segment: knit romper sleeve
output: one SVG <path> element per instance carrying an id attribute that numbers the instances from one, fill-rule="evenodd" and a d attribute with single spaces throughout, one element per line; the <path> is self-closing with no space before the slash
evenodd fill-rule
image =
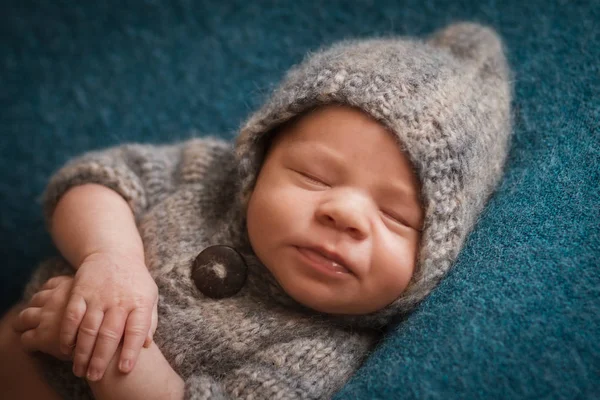
<path id="1" fill-rule="evenodd" d="M 167 145 L 128 144 L 120 146 L 87 153 L 69 162 L 61 168 L 52 176 L 43 196 L 43 206 L 46 223 L 50 224 L 52 214 L 61 197 L 71 188 L 75 186 L 91 183 L 101 184 L 119 193 L 129 204 L 137 220 L 141 218 L 146 211 L 176 189 L 180 179 L 180 167 L 183 161 L 187 149 L 192 148 L 204 147 L 208 149 L 221 141 L 211 138 L 193 139 L 175 144 Z"/>
<path id="2" fill-rule="evenodd" d="M 187 175 L 201 174 L 203 164 L 209 162 L 213 153 L 226 146 L 226 142 L 210 137 L 192 139 L 175 144 L 163 145 L 137 144 L 132 143 L 101 150 L 88 152 L 70 161 L 53 174 L 42 197 L 44 219 L 48 229 L 50 229 L 52 215 L 59 201 L 68 190 L 76 186 L 92 183 L 103 185 L 119 193 L 129 203 L 137 223 L 154 206 L 176 190 Z M 51 270 L 60 270 L 64 272 L 64 268 L 56 268 L 56 262 L 48 261 L 37 270 L 25 291 L 25 299 L 33 294 L 46 279 L 55 274 Z M 182 164 L 188 164 L 187 170 L 182 172 Z M 190 157 L 196 158 L 190 163 Z M 53 266 L 45 268 L 45 264 Z"/>

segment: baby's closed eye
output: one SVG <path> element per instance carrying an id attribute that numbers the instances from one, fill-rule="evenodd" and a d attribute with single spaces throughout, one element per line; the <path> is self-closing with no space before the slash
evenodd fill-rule
<path id="1" fill-rule="evenodd" d="M 307 184 L 311 186 L 311 188 L 326 189 L 332 187 L 331 179 L 326 178 L 319 174 L 312 172 L 308 172 L 307 170 L 298 168 L 289 168 L 293 175 L 300 180 L 303 184 Z"/>
<path id="2" fill-rule="evenodd" d="M 406 226 L 410 226 L 409 225 L 405 218 L 393 211 L 381 209 L 381 213 L 386 219 L 391 221 L 394 223 Z"/>
<path id="3" fill-rule="evenodd" d="M 301 176 L 304 180 L 308 182 L 319 186 L 330 187 L 332 186 L 327 182 L 326 178 L 322 178 L 314 175 L 310 173 L 299 170 L 296 170 L 292 169 L 295 173 Z"/>

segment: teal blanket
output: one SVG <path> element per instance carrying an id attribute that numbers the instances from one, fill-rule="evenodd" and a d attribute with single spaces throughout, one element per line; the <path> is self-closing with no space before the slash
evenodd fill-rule
<path id="1" fill-rule="evenodd" d="M 515 133 L 505 179 L 486 209 L 450 275 L 415 312 L 396 324 L 364 366 L 338 395 L 337 399 L 445 399 L 449 398 L 548 399 L 600 398 L 600 5 L 598 1 L 401 1 L 397 0 L 345 1 L 115 1 L 87 2 L 11 0 L 0 4 L 0 256 L 0 297 L 3 312 L 16 301 L 35 264 L 54 251 L 42 224 L 39 196 L 50 174 L 68 159 L 82 152 L 128 141 L 161 143 L 209 133 L 231 139 L 243 120 L 256 109 L 284 73 L 308 51 L 344 38 L 404 34 L 425 34 L 454 20 L 469 20 L 491 25 L 503 35 L 515 74 Z"/>

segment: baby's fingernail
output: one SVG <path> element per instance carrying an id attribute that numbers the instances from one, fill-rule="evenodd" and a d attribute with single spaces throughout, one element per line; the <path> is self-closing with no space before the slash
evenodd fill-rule
<path id="1" fill-rule="evenodd" d="M 129 360 L 123 360 L 121 361 L 120 362 L 119 368 L 122 372 L 126 372 L 129 370 L 131 363 L 131 361 Z"/>
<path id="2" fill-rule="evenodd" d="M 89 370 L 87 374 L 87 379 L 91 381 L 96 381 L 100 379 L 100 373 L 96 370 Z"/>
<path id="3" fill-rule="evenodd" d="M 84 369 L 80 366 L 74 366 L 73 368 L 73 372 L 75 376 L 79 377 L 83 377 L 84 373 L 85 373 Z"/>

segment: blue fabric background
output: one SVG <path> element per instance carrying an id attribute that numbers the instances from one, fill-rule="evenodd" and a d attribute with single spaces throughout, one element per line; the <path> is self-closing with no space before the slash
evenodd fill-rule
<path id="1" fill-rule="evenodd" d="M 338 395 L 338 399 L 444 399 L 448 398 L 563 399 L 600 398 L 600 122 L 600 3 L 596 1 L 502 1 L 274 1 L 23 1 L 11 0 L 0 4 L 0 247 L 1 311 L 16 301 L 34 265 L 54 250 L 43 228 L 38 198 L 50 174 L 69 158 L 89 150 L 129 141 L 161 143 L 209 133 L 232 139 L 239 125 L 261 102 L 286 71 L 308 51 L 343 38 L 403 34 L 424 34 L 455 20 L 471 20 L 493 25 L 504 37 L 515 74 L 515 134 L 505 180 L 490 203 L 450 275 L 420 308 L 395 327 L 352 381 Z"/>

